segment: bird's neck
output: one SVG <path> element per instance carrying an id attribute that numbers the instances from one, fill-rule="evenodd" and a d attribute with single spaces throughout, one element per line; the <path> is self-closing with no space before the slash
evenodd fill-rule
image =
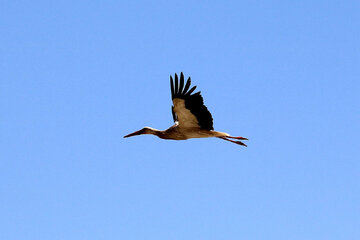
<path id="1" fill-rule="evenodd" d="M 149 134 L 155 135 L 159 137 L 160 138 L 164 138 L 164 132 L 160 130 L 148 127 L 147 126 L 147 130 L 146 133 Z"/>

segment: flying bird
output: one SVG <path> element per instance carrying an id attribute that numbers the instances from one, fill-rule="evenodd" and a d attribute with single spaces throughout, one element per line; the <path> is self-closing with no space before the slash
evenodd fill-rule
<path id="1" fill-rule="evenodd" d="M 175 124 L 166 130 L 159 130 L 149 127 L 145 127 L 138 131 L 129 134 L 123 137 L 125 138 L 143 134 L 151 134 L 163 139 L 184 140 L 191 138 L 200 138 L 215 137 L 241 145 L 246 147 L 247 145 L 240 140 L 248 140 L 247 138 L 230 136 L 228 133 L 215 131 L 214 132 L 212 115 L 204 104 L 203 99 L 200 92 L 193 93 L 197 86 L 194 86 L 189 90 L 191 83 L 191 77 L 187 79 L 186 84 L 184 84 L 184 76 L 182 72 L 180 73 L 180 82 L 178 76 L 175 72 L 175 82 L 171 75 L 170 77 L 171 95 L 173 103 L 172 110 L 172 114 Z"/>

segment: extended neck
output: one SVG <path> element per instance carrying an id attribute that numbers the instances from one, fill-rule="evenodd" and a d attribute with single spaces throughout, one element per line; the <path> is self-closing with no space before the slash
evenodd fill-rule
<path id="1" fill-rule="evenodd" d="M 150 134 L 158 136 L 160 138 L 164 138 L 164 132 L 160 130 L 148 127 L 146 127 L 145 134 Z"/>

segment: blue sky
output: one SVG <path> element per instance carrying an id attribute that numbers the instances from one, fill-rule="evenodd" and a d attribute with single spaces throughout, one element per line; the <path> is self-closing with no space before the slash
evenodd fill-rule
<path id="1" fill-rule="evenodd" d="M 0 239 L 197 239 L 327 239 L 360 239 L 360 162 L 360 109 L 360 70 L 360 5 L 357 1 L 65 1 L 2 1 L 0 18 L 0 110 Z M 123 139 L 124 135 L 146 126 L 165 129 L 172 124 L 169 75 L 182 70 L 201 91 L 206 104 L 213 116 L 215 130 L 248 137 L 248 148 L 217 139 L 193 139 L 185 141 L 165 141 L 149 135 Z"/>

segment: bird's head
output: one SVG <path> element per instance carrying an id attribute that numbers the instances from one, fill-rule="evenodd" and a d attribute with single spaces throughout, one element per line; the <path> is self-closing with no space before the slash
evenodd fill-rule
<path id="1" fill-rule="evenodd" d="M 153 128 L 149 127 L 146 127 L 142 128 L 142 129 L 135 132 L 129 134 L 123 137 L 125 138 L 134 136 L 138 135 L 147 134 L 154 134 L 157 130 Z"/>

